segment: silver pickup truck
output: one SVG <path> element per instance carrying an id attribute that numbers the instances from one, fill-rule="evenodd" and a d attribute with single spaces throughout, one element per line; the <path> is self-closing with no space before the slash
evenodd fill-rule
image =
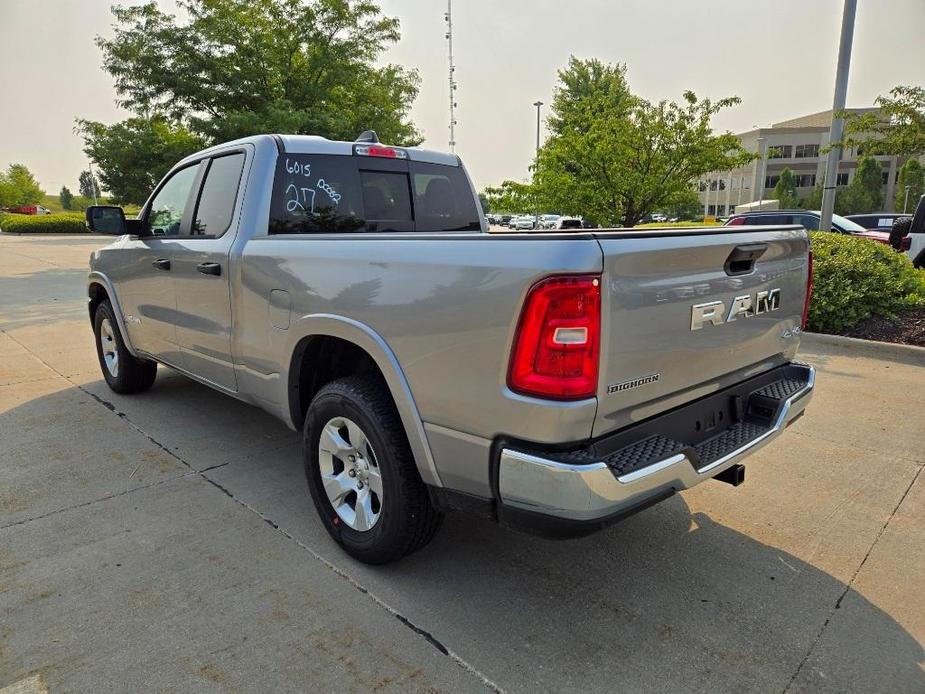
<path id="1" fill-rule="evenodd" d="M 217 146 L 181 160 L 167 175 L 134 220 L 117 207 L 91 207 L 86 214 L 89 229 L 120 236 L 90 258 L 89 310 L 103 376 L 114 392 L 137 393 L 153 386 L 158 362 L 275 415 L 303 435 L 307 486 L 324 526 L 349 554 L 370 564 L 394 560 L 428 543 L 447 510 L 466 510 L 518 528 L 564 537 L 584 534 L 710 478 L 741 483 L 743 457 L 779 434 L 805 408 L 814 385 L 814 369 L 794 361 L 812 287 L 808 235 L 802 227 L 671 228 L 489 234 L 467 173 L 456 155 L 383 145 L 369 132 L 353 143 L 308 136 L 257 136 Z"/>

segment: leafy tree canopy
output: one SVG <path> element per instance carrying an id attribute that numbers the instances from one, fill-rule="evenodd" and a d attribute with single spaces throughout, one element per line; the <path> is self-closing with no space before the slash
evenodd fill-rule
<path id="1" fill-rule="evenodd" d="M 894 209 L 902 212 L 907 200 L 906 186 L 909 186 L 908 197 L 908 205 L 907 209 L 910 213 L 914 211 L 917 202 L 925 192 L 925 168 L 915 159 L 910 159 L 901 167 L 898 178 L 894 202 Z"/>
<path id="2" fill-rule="evenodd" d="M 148 118 L 132 118 L 110 126 L 95 122 L 82 120 L 78 122 L 78 128 L 85 140 L 85 152 L 98 164 L 100 180 L 116 202 L 142 204 L 159 181 L 175 163 L 187 155 L 205 147 L 207 143 L 203 137 L 192 133 L 182 125 L 172 124 L 162 117 Z M 88 184 L 85 190 L 83 178 L 88 172 L 82 172 L 80 191 L 82 196 L 92 198 L 92 190 Z"/>
<path id="3" fill-rule="evenodd" d="M 84 170 L 79 173 L 78 185 L 80 195 L 87 198 L 99 198 L 101 194 L 99 183 L 94 175 L 88 170 Z"/>
<path id="4" fill-rule="evenodd" d="M 872 154 L 915 156 L 925 154 L 925 87 L 898 86 L 890 91 L 890 96 L 879 96 L 875 102 L 881 112 L 858 114 L 845 113 L 845 136 L 840 146 L 857 146 L 863 144 L 866 152 Z"/>
<path id="5" fill-rule="evenodd" d="M 851 183 L 836 195 L 836 211 L 840 214 L 856 214 L 880 211 L 883 206 L 883 192 L 882 169 L 881 164 L 871 156 L 863 156 L 859 158 L 856 173 Z"/>
<path id="6" fill-rule="evenodd" d="M 66 210 L 71 210 L 74 196 L 71 192 L 66 186 L 62 186 L 62 187 L 59 193 L 59 200 L 63 209 Z"/>
<path id="7" fill-rule="evenodd" d="M 666 208 L 689 193 L 693 181 L 708 172 L 735 168 L 753 159 L 732 133 L 715 135 L 709 122 L 718 112 L 741 102 L 736 96 L 718 100 L 700 99 L 692 92 L 684 92 L 681 104 L 667 100 L 654 104 L 632 94 L 625 77 L 625 67 L 571 57 L 568 66 L 560 72 L 548 123 L 551 134 L 540 151 L 534 175 L 535 196 L 549 209 L 576 210 L 606 225 L 632 226 L 652 211 Z"/>
<path id="8" fill-rule="evenodd" d="M 532 187 L 528 184 L 505 180 L 498 186 L 489 186 L 485 188 L 482 194 L 486 199 L 489 209 L 500 212 L 517 214 L 525 213 L 534 209 L 536 204 Z"/>
<path id="9" fill-rule="evenodd" d="M 42 202 L 45 194 L 29 169 L 21 164 L 10 164 L 6 171 L 0 171 L 0 207 L 14 207 Z"/>
<path id="10" fill-rule="evenodd" d="M 781 173 L 774 189 L 774 198 L 780 201 L 780 205 L 781 209 L 792 209 L 798 207 L 800 203 L 796 190 L 796 183 L 795 178 L 791 169 L 787 167 Z"/>
<path id="11" fill-rule="evenodd" d="M 116 22 L 114 37 L 96 39 L 104 54 L 104 68 L 114 77 L 120 105 L 140 115 L 157 115 L 185 126 L 213 143 L 262 132 L 305 133 L 352 140 L 364 129 L 374 128 L 385 142 L 413 145 L 422 139 L 407 116 L 418 89 L 418 73 L 395 65 L 377 66 L 376 61 L 400 36 L 398 19 L 383 16 L 377 3 L 369 0 L 182 0 L 177 4 L 189 18 L 184 22 L 160 10 L 156 2 L 112 8 Z"/>

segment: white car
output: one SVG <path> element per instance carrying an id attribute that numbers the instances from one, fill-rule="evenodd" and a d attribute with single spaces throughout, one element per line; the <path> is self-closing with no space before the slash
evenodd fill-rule
<path id="1" fill-rule="evenodd" d="M 539 221 L 539 229 L 555 229 L 558 222 L 561 218 L 561 215 L 553 214 L 548 214 L 540 216 Z"/>
<path id="2" fill-rule="evenodd" d="M 516 230 L 533 230 L 536 226 L 536 219 L 532 216 L 523 215 L 512 221 L 512 228 Z"/>

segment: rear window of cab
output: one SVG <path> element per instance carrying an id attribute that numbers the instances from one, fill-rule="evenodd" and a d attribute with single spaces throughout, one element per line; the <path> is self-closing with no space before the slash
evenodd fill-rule
<path id="1" fill-rule="evenodd" d="M 269 221 L 269 234 L 309 234 L 326 233 L 476 231 L 481 229 L 480 219 L 469 183 L 461 167 L 400 160 L 341 155 L 284 154 L 279 156 L 275 173 Z"/>

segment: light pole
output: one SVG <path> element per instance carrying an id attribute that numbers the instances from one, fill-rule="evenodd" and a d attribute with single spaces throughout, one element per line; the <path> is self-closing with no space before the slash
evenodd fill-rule
<path id="1" fill-rule="evenodd" d="M 759 153 L 761 160 L 758 179 L 756 183 L 759 195 L 759 209 L 761 209 L 763 205 L 763 196 L 765 187 L 766 175 L 767 157 L 766 138 L 760 135 L 757 139 Z"/>
<path id="2" fill-rule="evenodd" d="M 833 101 L 833 118 L 830 131 L 829 142 L 830 149 L 827 156 L 820 225 L 821 230 L 831 230 L 832 217 L 834 210 L 838 165 L 841 155 L 841 147 L 832 147 L 832 143 L 840 142 L 843 138 L 844 119 L 837 115 L 845 108 L 848 82 L 848 75 L 853 39 L 857 0 L 845 0 L 844 5 L 837 66 L 835 90 Z"/>
<path id="3" fill-rule="evenodd" d="M 534 180 L 538 169 L 538 160 L 540 145 L 541 111 L 541 109 L 543 102 L 539 100 L 533 103 L 536 108 L 536 142 L 534 168 Z M 535 207 L 536 219 L 534 224 L 538 224 L 539 210 L 539 200 L 536 196 L 536 190 L 534 185 L 534 194 L 536 198 Z"/>
<path id="4" fill-rule="evenodd" d="M 911 189 L 911 185 L 905 185 L 905 193 L 903 209 L 903 213 L 906 214 L 910 189 Z"/>

